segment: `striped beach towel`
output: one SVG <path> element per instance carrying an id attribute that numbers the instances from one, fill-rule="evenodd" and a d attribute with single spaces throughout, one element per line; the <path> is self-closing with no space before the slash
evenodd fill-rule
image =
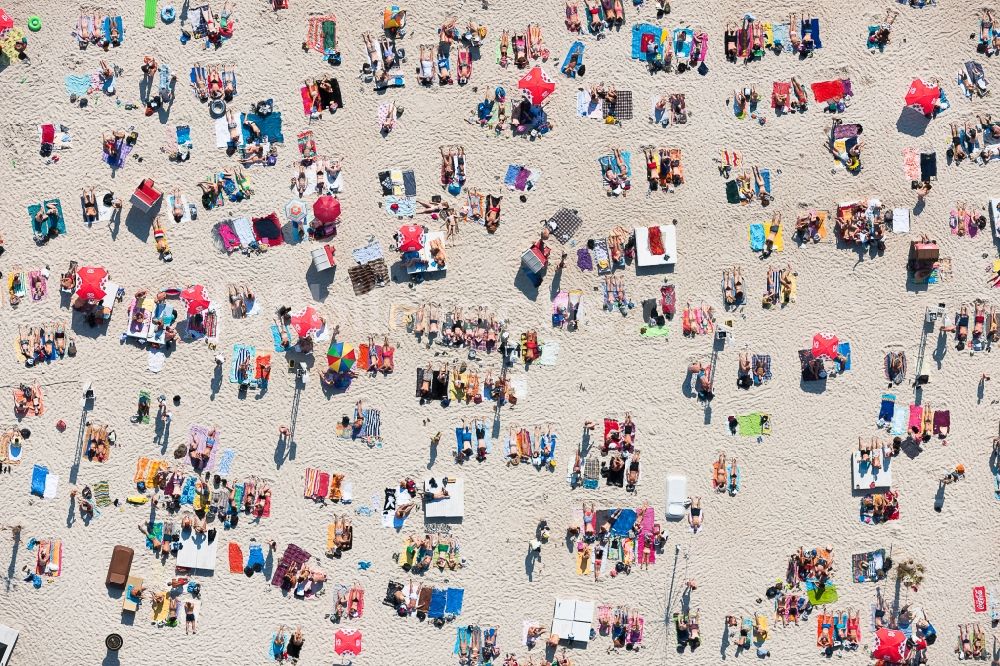
<path id="1" fill-rule="evenodd" d="M 378 410 L 369 408 L 364 411 L 362 426 L 360 432 L 359 438 L 363 441 L 370 444 L 381 443 L 381 415 Z"/>
<path id="2" fill-rule="evenodd" d="M 95 505 L 99 507 L 106 507 L 111 505 L 112 503 L 109 492 L 109 481 L 99 481 L 92 486 L 94 501 Z"/>

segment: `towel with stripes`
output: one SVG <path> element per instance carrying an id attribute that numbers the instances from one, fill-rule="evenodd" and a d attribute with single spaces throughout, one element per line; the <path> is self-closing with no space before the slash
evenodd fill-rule
<path id="1" fill-rule="evenodd" d="M 380 411 L 370 408 L 364 410 L 363 414 L 362 423 L 358 436 L 358 438 L 370 445 L 381 444 L 381 427 L 382 423 Z"/>

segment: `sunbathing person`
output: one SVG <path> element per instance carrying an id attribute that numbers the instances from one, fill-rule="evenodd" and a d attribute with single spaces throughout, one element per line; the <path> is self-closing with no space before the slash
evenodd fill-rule
<path id="1" fill-rule="evenodd" d="M 754 179 L 759 196 L 761 205 L 765 207 L 769 205 L 773 199 L 772 195 L 767 191 L 765 182 L 758 166 L 753 166 L 752 169 Z"/>
<path id="2" fill-rule="evenodd" d="M 688 498 L 689 504 L 688 522 L 693 532 L 697 532 L 701 528 L 703 519 L 700 496 L 693 498 Z"/>
<path id="3" fill-rule="evenodd" d="M 462 44 L 458 49 L 458 83 L 465 86 L 470 80 L 472 73 L 471 54 L 469 48 Z"/>
<path id="4" fill-rule="evenodd" d="M 208 82 L 205 75 L 205 69 L 195 62 L 194 69 L 195 80 L 192 84 L 199 99 L 204 102 L 208 100 L 209 94 Z"/>
<path id="5" fill-rule="evenodd" d="M 589 22 L 590 28 L 592 32 L 597 33 L 601 31 L 603 24 L 600 14 L 601 8 L 598 0 L 584 0 L 587 11 L 590 17 Z"/>

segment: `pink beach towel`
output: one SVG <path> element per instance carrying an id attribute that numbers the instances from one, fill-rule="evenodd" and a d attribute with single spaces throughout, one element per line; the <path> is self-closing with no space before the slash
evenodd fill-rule
<path id="1" fill-rule="evenodd" d="M 771 108 L 777 108 L 775 97 L 780 95 L 785 97 L 785 103 L 781 108 L 786 111 L 791 107 L 789 103 L 791 86 L 790 82 L 776 82 L 773 83 L 773 91 L 771 103 Z"/>
<path id="2" fill-rule="evenodd" d="M 638 536 L 638 545 L 640 556 L 640 562 L 644 558 L 650 564 L 655 564 L 655 549 L 652 544 L 652 538 L 653 528 L 655 521 L 655 511 L 650 507 L 645 509 L 643 515 Z M 649 540 L 648 555 L 646 555 L 647 551 L 645 544 L 647 537 Z"/>
<path id="3" fill-rule="evenodd" d="M 922 422 L 922 407 L 918 405 L 910 405 L 909 410 L 909 416 L 908 427 L 912 432 L 914 428 L 918 431 L 920 430 Z"/>
<path id="4" fill-rule="evenodd" d="M 917 150 L 913 148 L 905 148 L 903 151 L 903 163 L 904 175 L 908 181 L 916 181 L 920 180 L 920 173 L 919 156 Z"/>

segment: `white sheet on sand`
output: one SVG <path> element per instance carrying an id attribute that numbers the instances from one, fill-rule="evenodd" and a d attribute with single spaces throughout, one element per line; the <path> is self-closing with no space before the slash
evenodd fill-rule
<path id="1" fill-rule="evenodd" d="M 227 118 L 224 116 L 215 120 L 215 126 L 216 148 L 223 149 L 227 148 L 230 140 L 230 135 Z M 239 142 L 239 146 L 246 145 L 241 132 Z"/>
<path id="2" fill-rule="evenodd" d="M 163 352 L 150 350 L 148 354 L 148 368 L 151 372 L 158 373 L 162 370 L 165 364 L 165 355 Z"/>
<path id="3" fill-rule="evenodd" d="M 177 553 L 176 566 L 207 571 L 215 571 L 217 549 L 220 538 L 216 537 L 210 544 L 207 534 L 198 534 L 195 530 L 183 530 L 180 534 L 182 547 Z"/>
<path id="4" fill-rule="evenodd" d="M 191 213 L 191 207 L 185 195 L 180 195 L 180 204 L 183 214 L 180 222 L 189 222 L 192 220 Z M 171 219 L 175 219 L 173 213 L 175 195 L 169 194 L 167 198 L 168 209 Z"/>
<path id="5" fill-rule="evenodd" d="M 894 208 L 893 210 L 892 231 L 896 233 L 909 233 L 910 229 L 910 210 L 907 208 Z"/>
<path id="6" fill-rule="evenodd" d="M 585 90 L 579 90 L 577 97 L 577 115 L 584 118 L 599 119 L 603 119 L 603 105 L 601 102 L 595 103 L 591 102 L 590 94 Z"/>
<path id="7" fill-rule="evenodd" d="M 539 365 L 546 366 L 555 366 L 557 362 L 560 346 L 558 342 L 551 341 L 547 341 L 543 344 L 541 354 L 537 362 Z"/>
<path id="8" fill-rule="evenodd" d="M 231 225 L 237 235 L 242 246 L 247 247 L 256 241 L 253 231 L 252 223 L 249 218 L 244 217 L 233 219 Z"/>
<path id="9" fill-rule="evenodd" d="M 59 483 L 59 476 L 50 472 L 46 477 L 43 492 L 43 499 L 52 499 L 56 497 Z"/>
<path id="10" fill-rule="evenodd" d="M 100 222 L 107 223 L 111 221 L 113 215 L 114 209 L 112 206 L 104 206 L 103 199 L 106 194 L 110 194 L 110 191 L 104 190 L 106 191 L 95 192 L 96 202 L 96 206 L 98 213 L 98 221 Z M 81 208 L 83 205 L 83 201 L 81 197 Z"/>
<path id="11" fill-rule="evenodd" d="M 317 182 L 317 166 L 315 162 L 303 168 L 307 180 L 306 190 L 306 194 L 316 192 Z M 336 177 L 331 179 L 328 171 L 324 171 L 326 180 L 325 184 L 326 192 L 336 194 L 341 192 L 343 185 L 343 172 L 338 173 Z"/>

